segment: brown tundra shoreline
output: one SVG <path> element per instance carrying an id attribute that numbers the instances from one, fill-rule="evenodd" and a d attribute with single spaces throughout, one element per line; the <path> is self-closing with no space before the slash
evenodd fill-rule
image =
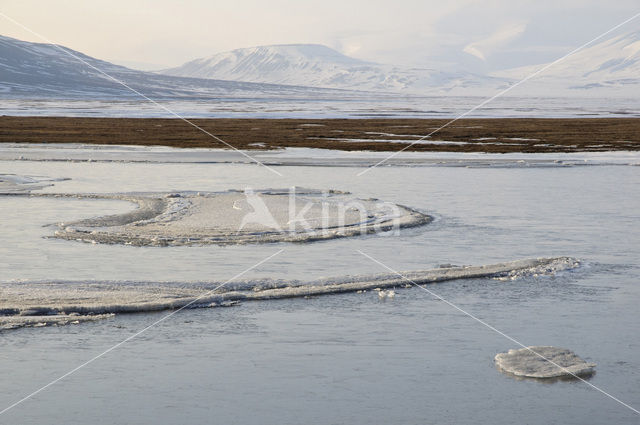
<path id="1" fill-rule="evenodd" d="M 439 131 L 430 138 L 407 148 L 408 151 L 472 152 L 506 153 L 513 152 L 528 152 L 640 151 L 640 118 L 496 118 L 492 119 L 462 119 Z M 448 119 L 192 119 L 193 123 L 238 149 L 251 149 L 255 150 L 297 147 L 332 149 L 350 151 L 397 151 L 408 146 L 408 141 L 414 141 L 447 123 Z M 179 119 L 133 118 L 17 117 L 0 116 L 0 143 L 73 143 L 115 145 L 157 145 L 181 148 L 225 148 L 229 147 Z"/>

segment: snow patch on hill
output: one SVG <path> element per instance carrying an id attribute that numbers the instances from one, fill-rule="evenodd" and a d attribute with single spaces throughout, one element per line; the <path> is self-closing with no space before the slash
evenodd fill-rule
<path id="1" fill-rule="evenodd" d="M 640 30 L 616 36 L 581 50 L 561 61 L 550 66 L 526 84 L 538 89 L 540 93 L 552 92 L 557 93 L 558 90 L 566 90 L 570 92 L 588 91 L 603 94 L 604 90 L 613 95 L 620 92 L 628 96 L 635 94 L 640 94 Z M 516 68 L 494 73 L 496 77 L 518 80 L 532 74 L 550 64 L 536 65 Z"/>

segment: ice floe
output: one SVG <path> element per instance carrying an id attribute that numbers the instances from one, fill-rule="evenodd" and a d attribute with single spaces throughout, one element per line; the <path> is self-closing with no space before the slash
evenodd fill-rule
<path id="1" fill-rule="evenodd" d="M 172 246 L 217 244 L 221 245 L 274 242 L 304 242 L 382 232 L 423 225 L 431 222 L 431 217 L 407 207 L 372 199 L 359 199 L 346 192 L 295 188 L 215 192 L 184 192 L 94 195 L 66 195 L 81 198 L 115 199 L 124 200 L 137 204 L 138 208 L 127 213 L 100 217 L 60 224 L 54 236 L 62 239 L 111 244 L 127 244 L 139 246 Z"/>
<path id="2" fill-rule="evenodd" d="M 41 189 L 45 187 L 51 186 L 55 183 L 53 182 L 67 180 L 63 178 L 59 179 L 39 176 L 28 176 L 12 174 L 0 174 L 0 195 L 14 195 L 27 194 L 35 190 Z"/>
<path id="3" fill-rule="evenodd" d="M 389 159 L 389 152 L 352 151 L 306 148 L 287 148 L 276 150 L 251 151 L 251 157 L 271 167 L 305 165 L 335 167 L 370 167 L 386 159 L 385 166 L 440 167 L 481 167 L 500 168 L 521 167 L 519 160 L 524 160 L 529 167 L 609 166 L 624 166 L 637 164 L 640 157 L 640 153 L 623 151 L 611 152 L 539 153 L 508 153 L 502 154 L 447 152 L 402 152 Z M 157 163 L 232 164 L 247 163 L 256 164 L 253 160 L 234 150 L 195 148 L 173 148 L 161 146 L 92 145 L 74 143 L 62 144 L 49 143 L 45 144 L 5 143 L 0 146 L 0 160 L 17 161 L 124 163 Z M 465 144 L 468 142 L 456 142 L 424 140 L 427 144 Z M 412 143 L 418 139 L 408 140 L 398 142 Z"/>
<path id="4" fill-rule="evenodd" d="M 73 324 L 79 324 L 83 322 L 97 321 L 112 317 L 115 315 L 113 314 L 100 314 L 82 315 L 75 313 L 71 314 L 39 315 L 27 316 L 29 315 L 11 316 L 0 316 L 0 330 L 4 330 L 15 329 L 23 327 L 32 327 L 53 326 Z"/>
<path id="5" fill-rule="evenodd" d="M 171 309 L 226 306 L 237 302 L 313 296 L 351 292 L 384 291 L 384 298 L 392 298 L 395 293 L 394 289 L 458 279 L 489 278 L 504 276 L 530 276 L 573 269 L 579 265 L 578 260 L 568 257 L 519 260 L 488 265 L 455 267 L 366 275 L 351 275 L 306 281 L 292 280 L 257 279 L 227 282 L 155 282 L 133 281 L 13 281 L 0 283 L 0 329 L 39 324 L 62 324 L 108 317 L 109 314 L 156 311 Z"/>
<path id="6" fill-rule="evenodd" d="M 565 377 L 583 376 L 592 374 L 596 365 L 593 363 L 587 362 L 568 349 L 549 346 L 530 346 L 530 347 L 519 349 L 512 349 L 505 353 L 500 353 L 495 356 L 495 362 L 498 368 L 505 372 L 519 377 L 538 378 L 543 379 Z"/>

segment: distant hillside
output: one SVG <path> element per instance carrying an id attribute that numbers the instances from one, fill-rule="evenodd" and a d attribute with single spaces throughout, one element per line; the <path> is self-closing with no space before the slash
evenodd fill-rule
<path id="1" fill-rule="evenodd" d="M 457 90 L 494 89 L 507 84 L 507 80 L 501 78 L 480 76 L 462 71 L 458 72 L 447 72 L 430 69 L 403 68 L 363 61 L 346 56 L 326 46 L 315 44 L 291 44 L 287 45 L 275 45 L 238 49 L 191 61 L 179 67 L 160 71 L 164 75 L 257 82 L 372 91 L 401 92 L 411 94 L 446 93 Z"/>
<path id="2" fill-rule="evenodd" d="M 190 98 L 207 98 L 223 96 L 244 97 L 265 97 L 324 95 L 333 96 L 337 94 L 312 88 L 215 80 L 174 77 L 133 70 L 91 57 L 62 46 L 22 41 L 0 35 L 0 96 L 86 98 L 111 96 L 128 97 L 138 96 L 121 85 L 70 55 L 68 52 L 100 70 L 124 82 L 134 89 L 149 97 Z"/>
<path id="3" fill-rule="evenodd" d="M 640 31 L 637 31 L 616 36 L 586 48 L 550 67 L 533 79 L 530 83 L 544 91 L 549 90 L 567 89 L 572 92 L 590 92 L 635 95 L 640 94 Z M 542 68 L 545 64 L 522 67 L 494 73 L 498 77 L 520 79 Z"/>
<path id="4" fill-rule="evenodd" d="M 131 91 L 68 54 L 74 55 L 91 65 L 124 82 L 132 88 L 152 98 L 192 99 L 260 99 L 309 98 L 341 99 L 390 93 L 405 95 L 471 95 L 490 96 L 538 70 L 544 65 L 528 66 L 495 73 L 488 77 L 463 71 L 451 72 L 432 69 L 405 68 L 368 62 L 346 56 L 325 46 L 314 44 L 277 45 L 240 49 L 189 62 L 179 67 L 154 73 L 134 70 L 94 58 L 61 46 L 27 42 L 0 36 L 0 97 L 38 97 L 75 98 L 136 97 Z M 592 97 L 621 97 L 632 98 L 640 93 L 640 30 L 610 38 L 585 49 L 558 63 L 510 92 L 509 96 L 530 97 L 561 97 L 582 95 Z"/>

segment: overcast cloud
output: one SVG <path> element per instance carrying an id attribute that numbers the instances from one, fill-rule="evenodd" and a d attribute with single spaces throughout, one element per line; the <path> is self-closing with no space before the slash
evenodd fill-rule
<path id="1" fill-rule="evenodd" d="M 55 2 L 28 0 L 2 0 L 1 11 L 54 41 L 98 58 L 129 64 L 146 64 L 146 68 L 171 67 L 192 59 L 231 49 L 258 45 L 290 43 L 320 43 L 365 60 L 403 65 L 487 71 L 545 62 L 557 57 L 640 11 L 637 0 L 620 0 L 605 2 L 589 0 L 521 1 L 495 0 L 484 1 L 398 0 L 393 2 L 376 0 L 324 0 L 320 1 L 290 0 L 237 0 L 229 1 L 189 0 L 180 2 L 165 0 L 113 0 L 107 1 L 63 0 Z M 42 41 L 8 21 L 0 17 L 0 34 L 30 41 Z M 640 22 L 633 22 L 621 32 L 640 30 Z"/>

